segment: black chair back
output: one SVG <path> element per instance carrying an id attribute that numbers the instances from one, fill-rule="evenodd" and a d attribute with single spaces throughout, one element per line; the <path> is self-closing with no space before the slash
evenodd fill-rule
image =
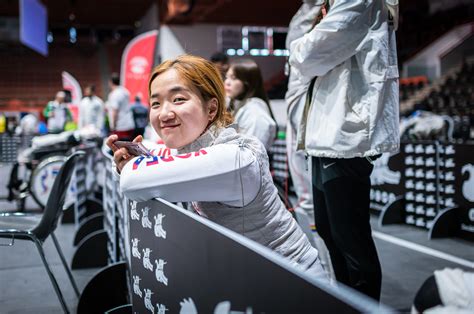
<path id="1" fill-rule="evenodd" d="M 32 231 L 39 240 L 43 241 L 56 229 L 59 219 L 62 213 L 66 195 L 74 170 L 76 160 L 81 156 L 86 154 L 82 151 L 77 151 L 68 157 L 56 177 L 50 194 L 41 220 L 37 227 L 35 227 Z"/>

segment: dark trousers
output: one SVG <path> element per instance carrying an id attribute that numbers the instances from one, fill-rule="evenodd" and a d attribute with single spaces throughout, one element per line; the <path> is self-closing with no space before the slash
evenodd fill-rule
<path id="1" fill-rule="evenodd" d="M 316 230 L 324 241 L 328 249 L 337 281 L 353 288 L 375 299 L 380 301 L 381 281 L 381 268 L 374 242 L 371 233 L 369 208 L 370 196 L 370 175 L 374 166 L 365 158 L 336 159 L 312 157 L 313 194 Z"/>

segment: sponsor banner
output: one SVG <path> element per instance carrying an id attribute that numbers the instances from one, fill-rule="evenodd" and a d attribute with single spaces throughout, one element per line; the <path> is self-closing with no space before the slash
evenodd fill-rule
<path id="1" fill-rule="evenodd" d="M 80 86 L 78 82 L 72 75 L 65 71 L 63 71 L 62 74 L 62 81 L 63 89 L 71 92 L 71 102 L 68 106 L 73 116 L 74 121 L 77 122 L 78 120 L 78 110 L 79 104 L 82 98 L 82 91 Z"/>
<path id="2" fill-rule="evenodd" d="M 154 30 L 139 35 L 132 40 L 126 47 L 122 56 L 121 73 L 121 84 L 130 91 L 130 102 L 134 101 L 135 96 L 139 96 L 144 104 L 148 104 L 148 88 L 147 84 L 153 65 L 155 53 L 156 42 L 158 34 L 158 30 Z"/>

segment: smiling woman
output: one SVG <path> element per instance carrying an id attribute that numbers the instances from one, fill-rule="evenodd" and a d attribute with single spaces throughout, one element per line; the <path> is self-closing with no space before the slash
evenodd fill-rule
<path id="1" fill-rule="evenodd" d="M 207 100 L 202 97 L 200 92 L 194 87 L 189 85 L 180 75 L 177 69 L 171 68 L 163 72 L 159 71 L 155 71 L 151 81 L 150 88 L 151 95 L 150 102 L 151 106 L 150 115 L 151 124 L 169 148 L 179 148 L 192 142 L 207 129 L 214 120 L 218 111 L 218 101 L 215 97 Z"/>
<path id="2" fill-rule="evenodd" d="M 151 124 L 163 140 L 167 147 L 177 149 L 178 154 L 166 157 L 152 156 L 142 156 L 131 158 L 126 148 L 118 149 L 114 144 L 116 139 L 113 135 L 106 141 L 114 152 L 115 167 L 121 172 L 120 185 L 123 192 L 129 199 L 143 201 L 160 197 L 172 202 L 188 202 L 196 213 L 270 248 L 289 259 L 297 266 L 316 278 L 327 282 L 327 277 L 318 258 L 318 251 L 312 247 L 304 234 L 279 198 L 269 170 L 267 153 L 262 143 L 254 137 L 237 133 L 234 127 L 229 124 L 233 121 L 225 109 L 224 88 L 221 76 L 210 62 L 200 57 L 186 55 L 159 65 L 152 73 L 149 84 L 151 108 L 150 115 Z M 134 141 L 141 141 L 140 136 Z"/>

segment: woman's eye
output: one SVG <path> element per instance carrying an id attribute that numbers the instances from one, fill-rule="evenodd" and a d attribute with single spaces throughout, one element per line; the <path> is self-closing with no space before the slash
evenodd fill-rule
<path id="1" fill-rule="evenodd" d="M 185 99 L 180 97 L 178 97 L 174 99 L 174 102 L 181 102 L 185 101 Z"/>
<path id="2" fill-rule="evenodd" d="M 160 103 L 158 102 L 152 102 L 151 105 L 152 108 L 158 108 L 160 105 Z"/>

